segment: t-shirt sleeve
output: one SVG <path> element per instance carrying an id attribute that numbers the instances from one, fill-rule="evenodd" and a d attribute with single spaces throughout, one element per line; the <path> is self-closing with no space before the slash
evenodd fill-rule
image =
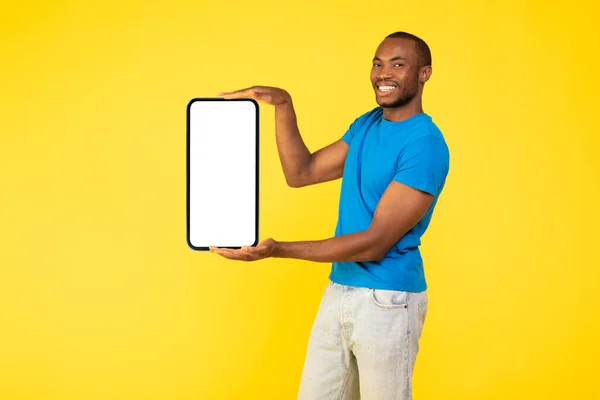
<path id="1" fill-rule="evenodd" d="M 395 175 L 393 179 L 398 182 L 430 194 L 436 196 L 442 188 L 447 176 L 449 169 L 449 151 L 445 142 L 442 138 L 432 135 L 427 135 L 413 141 L 406 146 L 398 160 Z"/>
<path id="2" fill-rule="evenodd" d="M 370 118 L 374 111 L 375 110 L 371 110 L 371 111 L 364 114 L 356 118 L 350 125 L 347 130 L 344 134 L 341 139 L 345 141 L 349 146 L 355 135 L 355 133 L 361 129 L 367 119 Z"/>
<path id="3" fill-rule="evenodd" d="M 342 137 L 342 140 L 347 143 L 350 144 L 350 143 L 354 137 L 354 131 L 356 128 L 357 121 L 354 121 L 348 128 Z"/>
<path id="4" fill-rule="evenodd" d="M 349 127 L 345 133 L 342 137 L 342 140 L 346 142 L 349 146 L 354 136 L 353 124 L 349 126 Z"/>

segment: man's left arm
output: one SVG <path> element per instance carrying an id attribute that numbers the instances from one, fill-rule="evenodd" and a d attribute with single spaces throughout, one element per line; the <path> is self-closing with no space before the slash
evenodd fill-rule
<path id="1" fill-rule="evenodd" d="M 267 257 L 299 259 L 318 262 L 371 261 L 382 259 L 389 249 L 425 215 L 433 200 L 434 196 L 395 181 L 392 181 L 382 196 L 375 210 L 372 222 L 366 230 L 322 240 L 310 241 L 281 242 L 271 239 L 261 242 L 257 247 L 244 247 L 240 250 L 220 249 L 214 248 L 210 250 L 227 258 L 239 260 L 252 261 Z"/>
<path id="2" fill-rule="evenodd" d="M 417 223 L 425 215 L 433 200 L 432 195 L 402 184 L 396 181 L 392 181 L 382 196 L 375 210 L 372 222 L 367 230 L 338 236 L 329 239 L 314 241 L 288 242 L 276 242 L 271 257 L 290 258 L 320 262 L 367 261 L 372 261 L 381 259 L 397 241 Z"/>
<path id="3" fill-rule="evenodd" d="M 269 238 L 254 247 L 248 246 L 238 250 L 211 248 L 211 250 L 227 258 L 250 261 L 267 257 L 290 258 L 319 262 L 345 262 L 375 261 L 384 257 L 391 247 L 419 222 L 427 212 L 446 177 L 449 167 L 449 154 L 445 143 L 437 137 L 427 136 L 413 142 L 407 146 L 398 164 L 394 177 L 377 204 L 371 223 L 367 230 L 314 241 L 279 242 Z"/>

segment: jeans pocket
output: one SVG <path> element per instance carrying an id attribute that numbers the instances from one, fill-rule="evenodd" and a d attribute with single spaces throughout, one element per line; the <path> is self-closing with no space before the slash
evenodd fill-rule
<path id="1" fill-rule="evenodd" d="M 408 308 L 408 292 L 404 291 L 387 290 L 377 289 L 371 289 L 371 297 L 374 304 L 379 308 L 389 310 L 399 310 Z"/>

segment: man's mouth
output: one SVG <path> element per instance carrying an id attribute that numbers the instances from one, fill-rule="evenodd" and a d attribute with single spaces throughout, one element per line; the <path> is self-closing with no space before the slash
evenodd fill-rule
<path id="1" fill-rule="evenodd" d="M 395 91 L 397 88 L 397 86 L 395 85 L 376 85 L 377 89 L 377 92 L 382 95 L 385 95 Z"/>

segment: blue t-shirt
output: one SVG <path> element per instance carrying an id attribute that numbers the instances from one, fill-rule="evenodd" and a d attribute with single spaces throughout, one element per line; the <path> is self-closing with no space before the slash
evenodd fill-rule
<path id="1" fill-rule="evenodd" d="M 390 249 L 382 260 L 370 262 L 333 262 L 329 279 L 341 285 L 416 292 L 427 290 L 422 258 L 419 249 L 422 236 L 429 225 L 435 205 L 444 186 L 449 169 L 449 151 L 442 133 L 427 114 L 421 113 L 399 122 L 392 122 L 383 118 L 383 108 L 377 107 L 357 118 L 341 138 L 350 145 L 344 167 L 339 205 L 339 214 L 335 236 L 366 230 L 370 225 L 379 200 L 392 180 L 434 195 L 434 200 L 425 216 Z"/>

